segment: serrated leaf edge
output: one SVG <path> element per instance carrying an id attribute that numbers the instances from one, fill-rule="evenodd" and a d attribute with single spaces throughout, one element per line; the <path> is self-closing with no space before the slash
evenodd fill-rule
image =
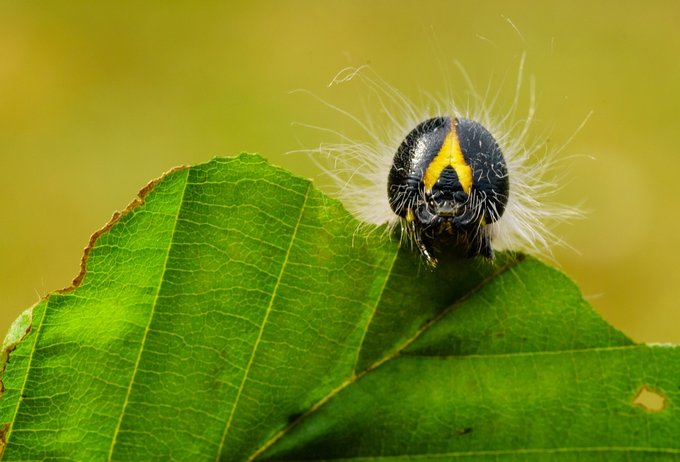
<path id="1" fill-rule="evenodd" d="M 5 366 L 9 359 L 11 353 L 32 330 L 32 315 L 34 308 L 45 301 L 45 313 L 49 307 L 50 295 L 70 293 L 80 286 L 87 272 L 87 261 L 90 253 L 95 246 L 98 239 L 107 232 L 123 218 L 145 203 L 146 196 L 162 181 L 175 172 L 190 168 L 190 166 L 184 165 L 174 167 L 157 178 L 150 181 L 139 191 L 134 199 L 121 211 L 116 211 L 105 225 L 91 235 L 81 258 L 80 270 L 69 286 L 51 292 L 43 297 L 32 307 L 23 312 L 19 317 L 20 318 L 30 311 L 31 321 L 27 328 L 24 336 L 7 349 L 2 349 L 5 356 L 2 372 L 0 372 L 0 400 L 3 396 L 4 386 L 2 379 Z M 29 355 L 26 371 L 12 418 L 7 422 L 0 424 L 4 426 L 0 430 L 0 461 L 4 459 L 4 451 L 11 435 L 14 421 L 19 411 L 23 399 L 22 399 L 32 362 L 34 352 L 44 323 L 41 322 L 35 334 L 36 341 Z"/>
<path id="2" fill-rule="evenodd" d="M 121 424 L 124 418 L 132 389 L 139 370 L 139 366 L 141 358 L 145 349 L 146 342 L 152 321 L 153 321 L 159 296 L 167 269 L 167 265 L 169 257 L 174 241 L 177 224 L 182 207 L 188 183 L 188 168 L 187 175 L 185 179 L 183 188 L 178 202 L 177 211 L 166 252 L 165 258 L 153 302 L 150 310 L 149 317 L 142 339 L 131 377 L 127 388 L 125 397 L 114 432 L 108 454 L 107 460 L 111 460 L 117 442 Z"/>

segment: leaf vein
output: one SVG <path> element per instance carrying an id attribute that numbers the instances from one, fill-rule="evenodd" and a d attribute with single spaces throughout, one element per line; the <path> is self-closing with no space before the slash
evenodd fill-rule
<path id="1" fill-rule="evenodd" d="M 118 419 L 114 432 L 108 454 L 107 460 L 111 460 L 115 446 L 118 441 L 118 436 L 120 432 L 120 428 L 128 406 L 132 389 L 139 371 L 141 358 L 145 348 L 146 341 L 151 330 L 151 324 L 154 317 L 161 289 L 163 285 L 164 277 L 167 271 L 170 252 L 173 245 L 180 213 L 183 205 L 187 187 L 189 183 L 189 170 L 186 170 L 186 178 L 178 204 L 172 231 L 166 251 L 165 260 L 162 268 L 158 285 L 151 307 L 149 317 L 142 339 L 129 384 L 127 388 L 126 395 Z"/>
<path id="2" fill-rule="evenodd" d="M 4 444 L 0 449 L 0 460 L 4 459 L 5 450 L 9 444 L 10 438 L 13 432 L 15 422 L 22 402 L 25 401 L 24 395 L 28 378 L 30 374 L 34 354 L 36 350 L 44 322 L 41 322 L 36 333 L 36 337 L 29 355 L 28 364 L 26 369 L 27 373 L 24 375 L 24 379 L 17 400 L 14 412 L 10 421 L 12 423 L 7 432 L 5 439 Z M 48 298 L 43 314 L 42 320 L 47 315 L 47 310 L 50 306 L 50 299 Z"/>
<path id="3" fill-rule="evenodd" d="M 575 447 L 571 448 L 567 447 L 553 448 L 524 448 L 501 450 L 483 450 L 475 451 L 414 454 L 383 455 L 316 459 L 308 459 L 308 461 L 320 462 L 327 461 L 339 462 L 348 461 L 364 461 L 379 460 L 383 461 L 394 460 L 415 460 L 425 458 L 430 459 L 434 458 L 457 457 L 494 457 L 510 455 L 552 454 L 569 453 L 604 453 L 608 452 L 627 453 L 655 453 L 680 454 L 680 449 L 676 448 L 663 448 L 626 446 L 616 447 Z"/>
<path id="4" fill-rule="evenodd" d="M 310 193 L 311 183 L 309 183 L 305 192 L 304 198 L 296 224 L 293 230 L 289 244 L 274 288 L 272 292 L 266 312 L 258 333 L 258 336 L 253 347 L 250 358 L 242 379 L 228 419 L 224 429 L 218 449 L 215 460 L 219 461 L 225 444 L 227 435 L 229 432 L 237 408 L 254 361 L 258 347 L 262 340 L 263 333 L 274 304 L 291 252 L 296 239 L 297 232 L 299 228 L 307 205 L 307 201 Z"/>
<path id="5" fill-rule="evenodd" d="M 356 355 L 352 369 L 352 375 L 356 377 L 356 371 L 365 340 L 373 320 L 385 292 L 386 287 L 398 256 L 401 245 L 399 245 L 395 251 L 388 270 L 385 275 L 378 297 L 377 297 L 369 317 L 366 323 L 365 328 L 358 346 Z"/>

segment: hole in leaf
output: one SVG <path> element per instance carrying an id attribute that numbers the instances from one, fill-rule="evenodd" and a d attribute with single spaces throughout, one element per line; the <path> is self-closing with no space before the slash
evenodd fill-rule
<path id="1" fill-rule="evenodd" d="M 644 384 L 639 390 L 633 400 L 633 404 L 642 407 L 649 412 L 661 412 L 666 406 L 666 396 L 659 392 L 651 389 Z"/>

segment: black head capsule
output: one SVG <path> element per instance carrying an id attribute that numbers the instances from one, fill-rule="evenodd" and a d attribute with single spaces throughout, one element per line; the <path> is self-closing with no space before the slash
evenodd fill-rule
<path id="1" fill-rule="evenodd" d="M 392 210 L 404 220 L 409 234 L 430 265 L 436 265 L 435 254 L 446 251 L 469 257 L 481 255 L 489 259 L 493 257 L 489 224 L 498 220 L 504 212 L 509 197 L 509 184 L 507 166 L 500 148 L 490 132 L 477 122 L 462 118 L 438 117 L 423 121 L 408 134 L 397 150 L 388 178 L 388 197 Z"/>

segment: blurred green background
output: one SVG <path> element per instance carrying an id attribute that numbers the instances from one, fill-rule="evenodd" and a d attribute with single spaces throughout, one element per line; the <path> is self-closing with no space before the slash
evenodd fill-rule
<path id="1" fill-rule="evenodd" d="M 453 61 L 459 60 L 482 92 L 490 82 L 511 82 L 523 52 L 527 54 L 526 75 L 536 78 L 537 116 L 530 136 L 548 134 L 554 146 L 567 141 L 592 110 L 594 114 L 562 154 L 573 157 L 560 201 L 583 204 L 589 217 L 557 230 L 577 251 L 558 248 L 554 257 L 606 319 L 640 342 L 680 342 L 676 260 L 680 257 L 680 210 L 678 184 L 680 165 L 680 2 L 539 1 L 392 1 L 190 2 L 70 2 L 0 1 L 0 305 L 0 329 L 4 331 L 14 317 L 48 292 L 67 286 L 78 272 L 82 250 L 92 232 L 104 225 L 115 210 L 123 209 L 143 185 L 175 165 L 204 162 L 216 155 L 234 155 L 241 151 L 260 152 L 276 163 L 304 176 L 318 177 L 318 170 L 302 156 L 284 155 L 287 151 L 318 146 L 324 135 L 292 124 L 300 121 L 353 133 L 349 121 L 307 96 L 288 92 L 304 88 L 357 114 L 364 111 L 359 101 L 331 94 L 326 84 L 342 67 L 369 63 L 378 74 L 412 98 L 466 86 Z"/>

